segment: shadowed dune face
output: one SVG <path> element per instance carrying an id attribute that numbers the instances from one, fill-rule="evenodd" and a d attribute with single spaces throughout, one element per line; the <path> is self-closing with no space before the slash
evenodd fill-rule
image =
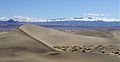
<path id="1" fill-rule="evenodd" d="M 19 29 L 17 29 L 9 33 L 2 34 L 0 37 L 0 51 L 4 53 L 5 51 L 5 53 L 9 52 L 14 53 L 12 52 L 26 51 L 39 53 L 42 52 L 40 53 L 45 52 L 43 53 L 47 52 L 50 52 L 55 51 L 55 50 L 51 48 L 46 46 L 47 45 L 44 45 L 36 40 L 32 38 L 23 32 Z"/>
<path id="2" fill-rule="evenodd" d="M 69 33 L 67 33 L 51 29 L 27 24 L 29 25 L 24 25 L 8 33 L 0 34 L 0 62 L 6 62 L 4 61 L 15 62 L 119 62 L 119 57 L 115 56 L 109 56 L 102 54 L 98 54 L 79 52 L 81 51 L 69 52 L 63 52 L 60 50 L 54 48 L 53 46 L 86 46 L 92 45 L 96 46 L 101 44 L 104 45 L 110 45 L 114 43 L 110 41 L 107 38 L 95 37 L 81 35 L 77 35 Z M 115 45 L 117 45 L 116 43 Z M 61 54 L 58 54 L 59 53 Z"/>

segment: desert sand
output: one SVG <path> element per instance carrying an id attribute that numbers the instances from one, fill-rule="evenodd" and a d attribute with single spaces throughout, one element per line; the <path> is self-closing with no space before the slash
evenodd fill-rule
<path id="1" fill-rule="evenodd" d="M 7 33 L 4 33 L 0 34 L 0 62 L 120 62 L 120 38 L 119 40 L 120 35 L 120 31 L 110 31 L 104 32 L 98 31 L 87 31 L 87 30 L 82 32 L 78 31 L 77 32 L 75 31 L 69 32 L 67 31 L 65 32 L 52 29 L 38 26 L 34 25 L 26 24 L 27 25 L 23 25 L 12 31 Z M 90 33 L 92 32 L 92 34 Z"/>

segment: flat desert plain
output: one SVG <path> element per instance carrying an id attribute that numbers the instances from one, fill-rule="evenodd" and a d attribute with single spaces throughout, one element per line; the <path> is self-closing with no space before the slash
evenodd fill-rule
<path id="1" fill-rule="evenodd" d="M 5 33 L 1 33 L 0 36 L 0 62 L 120 62 L 120 30 L 56 30 L 39 26 L 28 24 L 24 25 L 23 25 L 12 31 Z"/>

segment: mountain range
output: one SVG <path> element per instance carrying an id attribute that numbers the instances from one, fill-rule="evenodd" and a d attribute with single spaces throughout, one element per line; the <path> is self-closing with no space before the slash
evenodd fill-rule
<path id="1" fill-rule="evenodd" d="M 12 19 L 16 21 L 23 22 L 46 22 L 59 21 L 103 21 L 107 22 L 116 21 L 120 21 L 119 17 L 118 19 L 114 18 L 107 18 L 93 17 L 80 17 L 66 18 L 63 17 L 59 18 L 53 18 L 49 19 L 45 18 L 38 18 L 32 17 L 18 16 L 14 16 L 12 17 L 0 17 L 1 22 L 2 21 L 6 21 L 10 19 Z"/>
<path id="2" fill-rule="evenodd" d="M 19 18 L 15 20 L 15 17 L 14 19 L 12 18 L 7 20 L 0 20 L 0 30 L 6 29 L 10 30 L 15 28 L 24 24 L 33 24 L 42 26 L 56 29 L 120 29 L 120 21 L 116 20 L 118 21 L 111 21 L 107 22 L 109 21 L 100 20 L 96 20 L 92 21 L 94 19 L 92 18 L 88 18 L 91 20 L 86 21 L 88 20 L 81 20 L 84 18 L 72 18 L 74 19 L 64 18 L 50 19 L 49 20 L 45 19 L 41 22 L 37 21 L 36 22 L 32 22 L 27 20 L 28 21 L 24 21 L 27 19 L 19 19 Z"/>

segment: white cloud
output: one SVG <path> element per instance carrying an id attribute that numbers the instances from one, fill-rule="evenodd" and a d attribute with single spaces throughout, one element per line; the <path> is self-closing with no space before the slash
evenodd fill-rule
<path id="1" fill-rule="evenodd" d="M 100 16 L 105 16 L 105 14 L 101 14 Z"/>
<path id="2" fill-rule="evenodd" d="M 86 13 L 82 15 L 89 16 L 95 16 L 93 17 L 98 16 L 104 16 L 106 14 L 102 14 L 94 13 L 87 13 L 89 14 Z"/>
<path id="3" fill-rule="evenodd" d="M 99 14 L 91 13 L 89 13 L 88 16 L 101 16 Z"/>
<path id="4" fill-rule="evenodd" d="M 57 18 L 54 20 L 50 19 L 38 18 L 34 18 L 22 16 L 15 16 L 11 17 L 0 17 L 0 20 L 5 21 L 10 20 L 8 19 L 12 19 L 16 21 L 23 22 L 41 22 L 54 21 L 68 21 L 72 20 L 77 21 L 100 21 L 98 20 L 104 21 L 108 21 L 106 22 L 113 21 L 120 21 L 120 19 L 106 18 L 90 17 L 91 18 L 86 17 L 82 17 L 81 19 L 81 17 L 73 18 Z M 98 16 L 98 14 L 94 14 L 90 13 L 92 14 L 83 14 L 85 15 L 89 15 Z M 104 16 L 104 14 L 99 15 L 102 16 Z"/>
<path id="5" fill-rule="evenodd" d="M 10 19 L 7 17 L 0 17 L 0 20 L 5 21 Z"/>

